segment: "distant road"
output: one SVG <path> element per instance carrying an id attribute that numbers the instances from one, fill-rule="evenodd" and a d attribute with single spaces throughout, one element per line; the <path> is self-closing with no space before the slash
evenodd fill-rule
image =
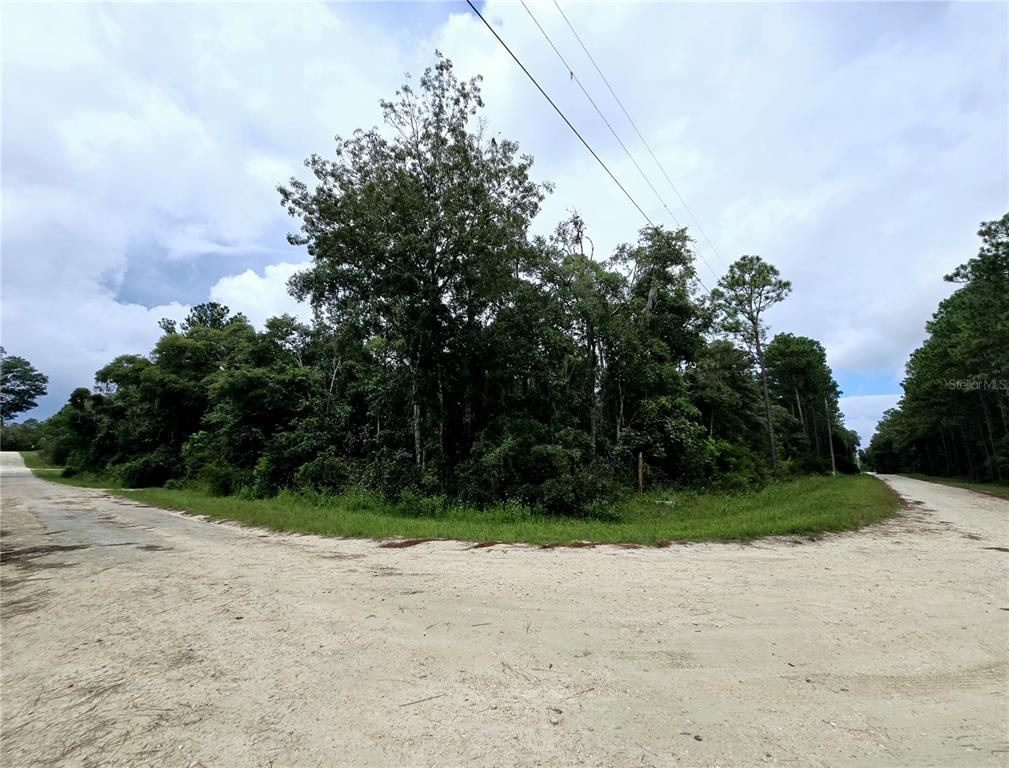
<path id="1" fill-rule="evenodd" d="M 897 477 L 882 478 L 915 503 L 902 517 L 864 532 L 826 537 L 648 549 L 539 549 L 514 545 L 476 549 L 451 541 L 387 550 L 373 542 L 281 535 L 215 523 L 114 499 L 103 492 L 48 483 L 29 474 L 16 454 L 0 453 L 2 617 L 0 765 L 6 766 L 575 766 L 1005 766 L 1009 757 L 1009 502 L 959 489 Z"/>

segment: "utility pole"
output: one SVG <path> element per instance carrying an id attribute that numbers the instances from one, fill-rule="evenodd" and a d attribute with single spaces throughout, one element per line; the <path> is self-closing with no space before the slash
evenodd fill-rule
<path id="1" fill-rule="evenodd" d="M 825 408 L 827 417 L 828 437 L 828 442 L 830 447 L 830 451 L 832 470 L 832 476 L 836 476 L 836 466 L 832 438 L 832 428 L 831 423 L 832 417 L 828 400 L 825 396 Z"/>

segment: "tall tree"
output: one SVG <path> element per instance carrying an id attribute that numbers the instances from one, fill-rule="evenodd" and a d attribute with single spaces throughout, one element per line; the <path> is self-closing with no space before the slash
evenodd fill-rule
<path id="1" fill-rule="evenodd" d="M 758 486 L 767 476 L 756 355 L 723 339 L 707 343 L 714 313 L 697 299 L 691 241 L 686 231 L 648 227 L 612 254 L 597 254 L 581 217 L 573 213 L 548 237 L 529 237 L 528 228 L 548 188 L 530 179 L 532 159 L 520 155 L 515 143 L 484 135 L 479 80 L 459 81 L 441 56 L 415 89 L 408 84 L 383 106 L 387 126 L 339 140 L 333 159 L 308 158 L 315 180 L 281 186 L 281 200 L 300 227 L 288 240 L 308 249 L 311 265 L 289 282 L 293 294 L 312 303 L 314 317 L 308 325 L 287 316 L 269 319 L 261 332 L 220 304 L 198 305 L 183 322 L 162 321 L 163 335 L 147 355 L 123 355 L 97 372 L 95 391 L 80 389 L 42 431 L 44 449 L 72 469 L 116 473 L 130 486 L 176 479 L 211 491 L 269 496 L 286 488 L 336 494 L 350 481 L 426 514 L 453 498 L 481 506 L 514 500 L 538 511 L 579 515 L 643 476 L 651 484 Z M 787 401 L 774 404 L 773 417 L 790 428 L 784 449 L 794 448 Z M 759 277 L 735 270 L 740 293 Z"/>
<path id="2" fill-rule="evenodd" d="M 9 356 L 4 349 L 0 346 L 0 423 L 6 422 L 16 416 L 37 406 L 37 399 L 47 393 L 48 377 L 37 370 L 24 358 L 17 356 Z"/>
<path id="3" fill-rule="evenodd" d="M 866 452 L 867 463 L 882 471 L 912 471 L 943 475 L 968 475 L 981 480 L 999 480 L 1009 477 L 1009 286 L 1009 213 L 997 220 L 982 223 L 978 231 L 981 243 L 978 255 L 957 268 L 946 279 L 961 286 L 941 303 L 926 328 L 929 334 L 922 346 L 913 352 L 907 364 L 903 396 L 897 408 L 887 412 Z"/>
<path id="4" fill-rule="evenodd" d="M 756 255 L 745 255 L 730 265 L 727 274 L 721 278 L 717 288 L 712 291 L 712 300 L 720 316 L 721 326 L 724 331 L 740 340 L 752 353 L 758 365 L 765 408 L 772 466 L 777 466 L 777 451 L 764 350 L 767 328 L 763 321 L 763 316 L 767 309 L 784 300 L 791 291 L 791 282 L 781 279 L 779 270 Z"/>
<path id="5" fill-rule="evenodd" d="M 839 398 L 840 392 L 829 367 L 823 345 L 811 338 L 782 333 L 776 335 L 766 347 L 765 354 L 768 370 L 769 388 L 772 396 L 798 420 L 806 443 L 816 458 L 820 457 L 821 448 L 830 435 L 843 427 L 840 421 Z"/>
<path id="6" fill-rule="evenodd" d="M 294 178 L 280 191 L 284 207 L 301 221 L 301 232 L 288 237 L 293 244 L 307 246 L 313 266 L 291 279 L 293 293 L 320 310 L 335 302 L 363 308 L 366 326 L 400 353 L 409 369 L 413 452 L 416 465 L 423 470 L 432 455 L 442 458 L 450 449 L 446 431 L 456 414 L 450 409 L 457 372 L 473 372 L 472 341 L 500 310 L 531 254 L 526 233 L 547 188 L 530 180 L 531 157 L 519 155 L 515 142 L 486 138 L 481 126 L 473 125 L 482 103 L 478 78 L 463 82 L 455 77 L 451 62 L 439 54 L 438 63 L 420 78 L 420 92 L 405 84 L 392 102 L 383 102 L 385 122 L 394 134 L 389 139 L 376 129 L 337 141 L 335 161 L 313 156 L 306 163 L 317 179 L 314 188 Z M 477 393 L 463 386 L 464 410 L 472 409 Z"/>

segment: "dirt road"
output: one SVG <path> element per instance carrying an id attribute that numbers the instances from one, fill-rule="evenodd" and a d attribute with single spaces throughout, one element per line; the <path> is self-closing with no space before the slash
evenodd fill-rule
<path id="1" fill-rule="evenodd" d="M 1009 764 L 1009 503 L 971 492 L 900 478 L 885 479 L 917 504 L 898 520 L 865 532 L 810 542 L 779 540 L 743 545 L 682 545 L 663 550 L 488 548 L 445 542 L 388 550 L 369 542 L 275 535 L 196 519 L 33 478 L 14 454 L 2 454 L 2 765 L 14 766 L 666 766 L 957 766 Z"/>

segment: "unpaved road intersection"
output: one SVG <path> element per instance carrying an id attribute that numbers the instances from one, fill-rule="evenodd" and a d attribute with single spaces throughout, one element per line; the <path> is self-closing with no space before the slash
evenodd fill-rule
<path id="1" fill-rule="evenodd" d="M 691 545 L 659 550 L 486 548 L 448 542 L 385 550 L 372 542 L 279 535 L 201 520 L 35 479 L 14 454 L 2 454 L 2 740 L 2 766 L 604 766 L 909 766 L 1004 765 L 1009 763 L 1009 503 L 971 492 L 895 477 L 886 480 L 916 504 L 898 519 L 872 530 L 810 542 L 775 540 L 743 545 Z"/>

